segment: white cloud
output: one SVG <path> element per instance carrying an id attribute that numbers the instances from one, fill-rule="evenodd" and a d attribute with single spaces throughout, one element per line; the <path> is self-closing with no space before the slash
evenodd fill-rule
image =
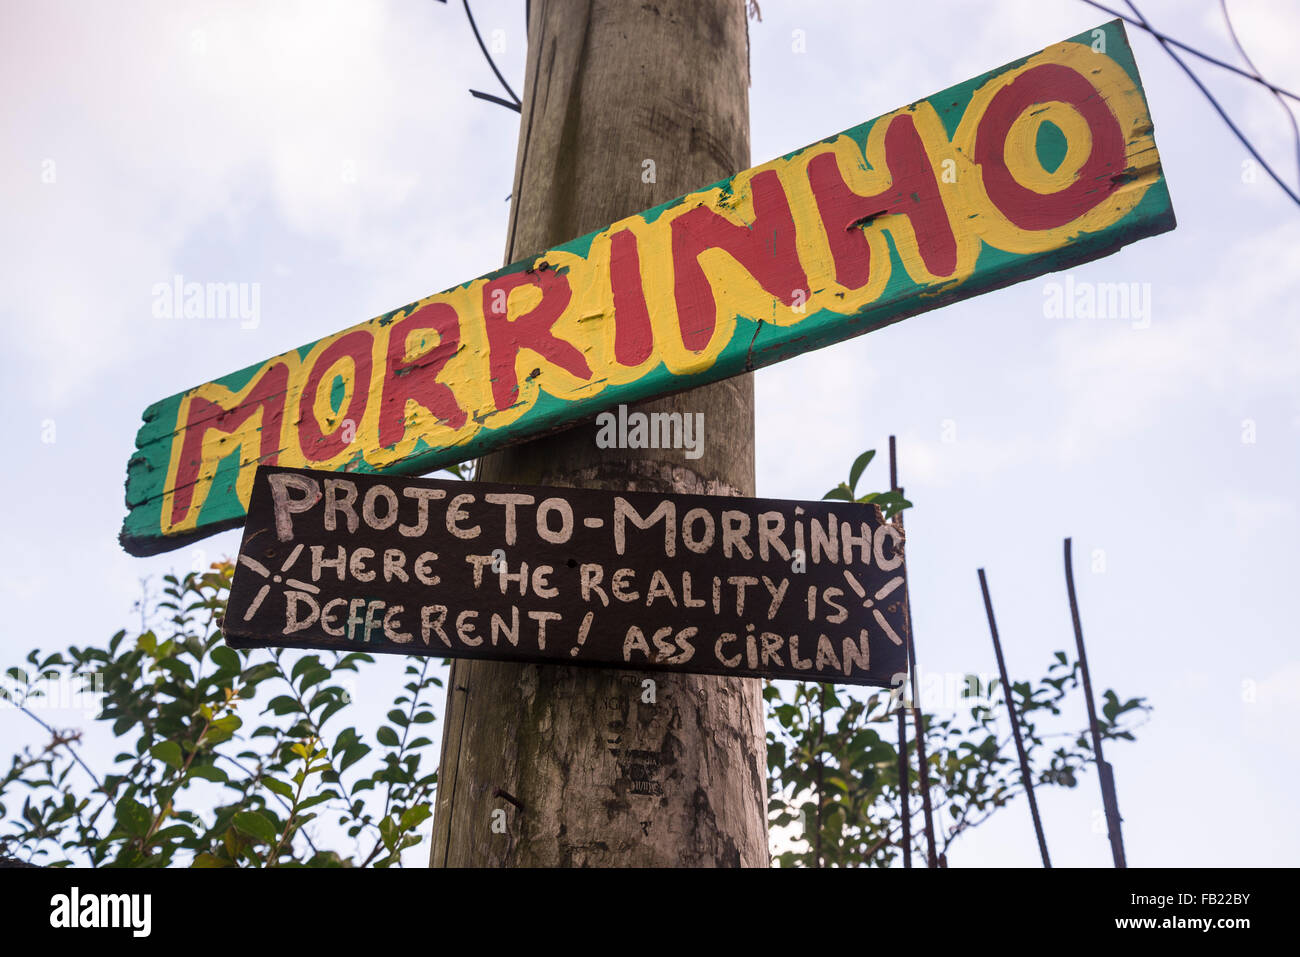
<path id="1" fill-rule="evenodd" d="M 1241 735 L 1248 740 L 1273 739 L 1272 729 L 1279 727 L 1292 728 L 1300 714 L 1300 661 L 1292 660 L 1280 665 L 1265 677 L 1257 681 L 1247 675 L 1241 682 Z M 1300 738 L 1289 732 L 1276 736 L 1282 739 L 1279 743 L 1280 749 L 1292 756 L 1300 755 Z"/>
<path id="2" fill-rule="evenodd" d="M 1296 296 L 1300 295 L 1300 224 L 1289 222 L 1261 235 L 1236 236 L 1231 243 L 1213 240 L 1195 251 L 1218 253 L 1201 268 L 1184 270 L 1167 281 L 1154 283 L 1151 324 L 1137 329 L 1129 321 L 1110 319 L 1062 320 L 1056 336 L 1056 380 L 1067 396 L 1067 408 L 1058 450 L 1065 462 L 1088 456 L 1099 444 L 1118 442 L 1177 414 L 1176 404 L 1194 395 L 1238 390 L 1247 382 L 1252 390 L 1291 389 L 1300 378 L 1300 327 Z M 1107 261 L 1075 272 L 1081 281 L 1127 281 L 1131 277 L 1115 274 L 1117 264 Z"/>
<path id="3" fill-rule="evenodd" d="M 1265 534 L 1277 534 L 1282 527 L 1295 525 L 1297 518 L 1297 503 L 1295 499 L 1276 497 L 1250 496 L 1235 493 L 1230 495 L 1222 505 L 1226 512 L 1227 525 L 1236 533 L 1239 544 L 1243 547 Z"/>
<path id="4" fill-rule="evenodd" d="M 263 231 L 268 206 L 279 228 L 295 232 L 377 277 L 376 312 L 467 279 L 500 263 L 470 254 L 490 235 L 497 250 L 504 221 L 482 216 L 483 202 L 465 188 L 484 168 L 483 148 L 494 136 L 511 145 L 509 155 L 490 157 L 501 173 L 500 194 L 509 192 L 514 118 L 470 98 L 464 89 L 483 66 L 462 17 L 437 4 L 415 14 L 420 30 L 390 5 L 334 2 L 232 7 L 223 4 L 65 5 L 26 8 L 7 25 L 0 63 L 0 84 L 37 95 L 7 97 L 1 108 L 6 141 L 16 144 L 0 161 L 0 198 L 7 220 L 0 251 L 15 280 L 0 305 L 15 367 L 43 370 L 31 384 L 47 402 L 70 402 L 94 389 L 100 377 L 137 355 L 155 353 L 167 337 L 148 324 L 149 290 L 177 272 L 178 255 L 223 234 L 222 226 Z M 45 160 L 54 161 L 55 182 L 41 182 Z M 222 275 L 204 279 L 257 281 L 261 275 Z"/>

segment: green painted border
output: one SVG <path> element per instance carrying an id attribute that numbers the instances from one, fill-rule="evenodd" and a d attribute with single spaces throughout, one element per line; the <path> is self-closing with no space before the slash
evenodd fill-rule
<path id="1" fill-rule="evenodd" d="M 1175 217 L 1163 173 L 1132 211 L 1105 231 L 1083 235 L 1065 247 L 1044 254 L 1018 255 L 982 244 L 972 276 L 959 285 L 929 290 L 921 296 L 900 263 L 891 238 L 889 246 L 894 267 L 882 296 L 856 316 L 821 309 L 790 329 L 737 316 L 736 332 L 708 371 L 689 376 L 674 375 L 663 364 L 632 383 L 609 386 L 593 397 L 568 402 L 542 392 L 526 417 L 499 430 L 484 428 L 463 444 L 435 449 L 428 446 L 385 470 L 376 469 L 357 455 L 349 470 L 410 475 L 424 474 L 524 440 L 577 424 L 612 406 L 690 389 L 851 338 L 925 311 L 1110 254 L 1130 242 L 1175 228 Z M 184 392 L 148 406 L 136 439 L 137 451 L 129 461 L 125 496 L 129 510 L 120 538 L 127 551 L 137 555 L 156 554 L 241 524 L 246 514 L 235 492 L 236 469 L 233 453 L 220 463 L 196 530 L 180 536 L 160 535 L 162 494 L 171 448 L 170 439 Z M 933 105 L 950 138 L 975 91 L 988 80 L 1029 60 L 1026 56 L 922 100 Z M 1106 54 L 1127 72 L 1146 102 L 1140 76 L 1121 20 L 1100 26 L 1106 37 Z M 213 381 L 234 391 L 244 386 L 263 366 L 265 360 Z M 601 228 L 555 248 L 585 258 Z M 554 252 L 549 251 L 478 277 L 491 279 L 528 268 Z M 819 142 L 849 136 L 863 146 L 875 119 Z M 640 214 L 649 222 L 687 197 L 681 197 Z M 1091 46 L 1095 31 L 1090 29 L 1067 40 Z M 398 311 L 414 307 L 409 303 L 371 320 L 386 325 Z M 732 176 L 695 192 L 731 188 Z M 304 357 L 316 343 L 295 350 Z M 786 160 L 799 155 L 806 147 L 786 155 Z"/>

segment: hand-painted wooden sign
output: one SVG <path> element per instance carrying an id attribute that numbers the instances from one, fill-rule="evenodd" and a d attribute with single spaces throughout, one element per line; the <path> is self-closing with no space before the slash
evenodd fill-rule
<path id="1" fill-rule="evenodd" d="M 517 486 L 264 467 L 258 469 L 223 629 L 233 647 L 324 648 L 893 686 L 907 667 L 903 532 L 871 505 L 834 501 L 810 502 Z"/>
<path id="2" fill-rule="evenodd" d="M 1113 252 L 1131 241 L 1173 228 L 1174 219 L 1136 66 L 1120 22 L 1114 22 L 848 131 L 500 270 L 157 403 L 146 410 L 128 472 L 123 545 L 134 554 L 152 554 L 243 521 L 258 464 L 417 475 L 579 421 L 618 404 L 688 389 L 857 335 L 928 309 Z"/>

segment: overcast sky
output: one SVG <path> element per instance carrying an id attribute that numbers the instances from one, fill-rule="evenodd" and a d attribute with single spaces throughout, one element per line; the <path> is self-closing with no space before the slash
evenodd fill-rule
<path id="1" fill-rule="evenodd" d="M 1297 513 L 1300 472 L 1300 210 L 1257 168 L 1198 91 L 1152 39 L 1131 30 L 1179 227 L 1070 272 L 1076 282 L 1133 282 L 1150 291 L 1150 320 L 1049 318 L 1047 277 L 966 301 L 757 373 L 758 494 L 814 499 L 841 478 L 855 454 L 898 434 L 902 481 L 917 508 L 907 517 L 914 626 L 922 672 L 994 671 L 975 569 L 986 567 L 1012 676 L 1036 677 L 1071 640 L 1060 541 L 1074 536 L 1081 609 L 1096 686 L 1148 697 L 1155 710 L 1135 742 L 1111 747 L 1132 865 L 1292 864 L 1300 852 L 1293 797 L 1300 782 Z M 237 549 L 234 531 L 154 559 L 129 558 L 118 546 L 125 471 L 142 410 L 150 403 L 500 266 L 519 117 L 467 95 L 468 86 L 499 93 L 458 6 L 421 2 L 202 3 L 10 0 L 0 14 L 0 278 L 0 367 L 12 453 L 0 479 L 0 589 L 8 615 L 0 664 L 16 664 L 30 648 L 99 642 L 130 623 L 141 577 L 197 567 Z M 1078 0 L 963 0 L 899 3 L 765 0 L 752 35 L 752 161 L 761 163 L 1109 20 Z M 1290 90 L 1300 89 L 1300 8 L 1289 0 L 1231 2 L 1239 37 L 1262 72 Z M 1040 798 L 1055 864 L 1106 865 L 1110 859 L 1093 775 L 1075 791 Z M 1294 188 L 1297 162 L 1282 106 L 1251 83 L 1197 63 L 1208 85 Z M 192 281 L 258 283 L 261 321 L 155 319 L 151 290 L 179 274 Z M 1037 863 L 1033 834 L 1023 802 L 960 841 L 952 865 Z M 1141 7 L 1156 26 L 1236 63 L 1215 1 L 1150 0 Z M 500 29 L 502 71 L 520 91 L 525 57 L 522 0 L 480 0 L 473 6 L 485 35 Z M 382 714 L 403 662 L 392 658 L 360 690 L 361 706 Z M 23 715 L 0 710 L 0 754 L 42 735 Z M 87 759 L 102 770 L 113 751 L 93 732 Z M 863 484 L 887 484 L 883 455 Z"/>

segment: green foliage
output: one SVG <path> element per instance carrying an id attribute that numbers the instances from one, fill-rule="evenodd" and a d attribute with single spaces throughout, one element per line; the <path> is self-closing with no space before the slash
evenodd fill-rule
<path id="1" fill-rule="evenodd" d="M 121 630 L 102 648 L 71 648 L 46 656 L 28 654 L 25 668 L 11 668 L 0 692 L 51 735 L 43 749 L 17 753 L 0 782 L 0 854 L 58 866 L 393 866 L 420 838 L 431 812 L 437 774 L 421 766 L 434 716 L 430 703 L 437 664 L 425 657 L 404 665 L 406 682 L 383 723 L 368 737 L 351 724 L 346 681 L 375 663 L 368 654 L 232 650 L 219 635 L 234 566 L 220 562 L 207 573 L 168 578 L 157 607 L 143 599 L 141 633 L 131 641 Z M 901 825 L 896 712 L 911 701 L 879 691 L 864 698 L 847 689 L 809 683 L 767 683 L 764 692 L 768 713 L 769 810 L 777 862 L 784 866 L 888 866 L 900 857 Z M 973 684 L 969 699 L 923 720 L 939 851 L 1020 795 L 1022 785 L 1000 690 Z M 1048 729 L 1080 682 L 1078 666 L 1058 651 L 1045 677 L 1012 688 L 1037 785 L 1074 787 L 1093 758 L 1087 731 Z M 38 715 L 39 677 L 61 680 L 66 688 L 92 684 L 104 694 L 100 715 L 123 747 L 102 781 L 79 755 L 80 731 L 51 728 Z M 1143 698 L 1124 699 L 1109 689 L 1102 695 L 1101 732 L 1104 740 L 1133 740 L 1134 720 L 1149 709 Z M 912 505 L 897 492 L 856 494 L 874 451 L 857 457 L 847 478 L 824 498 L 878 504 L 889 518 Z M 925 860 L 913 724 L 908 718 L 913 856 Z M 355 846 L 326 848 L 313 820 L 328 815 Z"/>
<path id="2" fill-rule="evenodd" d="M 799 682 L 787 694 L 770 682 L 763 691 L 776 727 L 768 731 L 769 811 L 774 835 L 789 836 L 774 859 L 782 866 L 887 866 L 901 858 L 902 829 L 897 742 L 897 709 L 902 706 L 907 718 L 912 845 L 914 861 L 925 862 L 926 856 L 914 723 L 910 698 L 879 691 L 862 700 L 832 686 Z M 938 853 L 945 855 L 957 838 L 1023 794 L 1023 786 L 999 681 L 982 687 L 974 675 L 967 677 L 963 691 L 971 704 L 923 718 Z M 1011 691 L 1036 787 L 1075 787 L 1094 758 L 1088 730 L 1046 730 L 1046 723 L 1060 724 L 1064 699 L 1081 685 L 1078 664 L 1058 651 L 1045 676 L 1036 682 L 1014 682 Z M 1134 740 L 1135 721 L 1150 707 L 1138 697 L 1121 703 L 1113 691 L 1107 691 L 1099 728 L 1103 741 Z M 1077 699 L 1072 707 L 1082 714 L 1086 705 Z"/>
<path id="3" fill-rule="evenodd" d="M 120 631 L 102 648 L 73 648 L 44 658 L 32 651 L 25 669 L 10 669 L 4 695 L 52 734 L 42 751 L 23 750 L 0 780 L 0 853 L 42 863 L 105 866 L 389 866 L 399 862 L 401 851 L 417 842 L 436 787 L 436 774 L 422 767 L 422 753 L 434 743 L 421 730 L 435 719 L 428 698 L 441 682 L 428 658 L 405 666 L 407 682 L 372 739 L 342 724 L 350 698 L 343 682 L 374 662 L 365 653 L 298 654 L 277 650 L 236 651 L 223 642 L 219 628 L 234 570 L 225 562 L 204 573 L 168 578 L 157 609 L 166 621 L 131 641 Z M 52 729 L 39 718 L 38 677 L 71 685 L 102 682 L 103 706 L 99 717 L 125 745 L 101 781 L 76 753 L 80 734 Z M 353 850 L 320 848 L 307 825 L 326 814 L 357 844 Z M 20 813 L 7 811 L 21 800 Z"/>
<path id="4" fill-rule="evenodd" d="M 851 466 L 848 481 L 841 483 L 824 494 L 822 500 L 839 500 L 864 504 L 874 504 L 880 507 L 887 520 L 913 505 L 900 492 L 892 490 L 884 492 L 867 493 L 857 497 L 856 486 L 863 473 L 876 454 L 874 450 L 868 450 L 857 457 Z"/>
<path id="5" fill-rule="evenodd" d="M 907 719 L 912 847 L 914 861 L 927 860 L 912 703 L 907 687 L 857 698 L 847 689 L 807 682 L 767 684 L 763 690 L 770 718 L 767 736 L 770 823 L 778 850 L 773 860 L 782 866 L 889 866 L 902 856 L 902 824 L 897 725 L 898 708 L 904 709 Z M 996 679 L 984 687 L 974 675 L 966 676 L 958 699 L 943 713 L 922 716 L 938 854 L 945 854 L 956 839 L 1024 792 L 1002 692 Z M 1045 722 L 1060 717 L 1066 695 L 1080 686 L 1079 666 L 1058 650 L 1044 678 L 1013 684 L 1012 695 L 1036 786 L 1075 787 L 1087 765 L 1095 763 L 1088 731 L 1045 729 Z M 1106 690 L 1099 722 L 1102 740 L 1134 740 L 1135 719 L 1150 709 L 1142 697 L 1122 701 L 1114 691 Z M 889 518 L 912 505 L 895 492 L 856 495 L 857 484 L 875 453 L 868 450 L 853 462 L 848 481 L 827 492 L 824 499 L 877 503 Z M 1086 707 L 1080 700 L 1074 706 L 1081 715 Z"/>

